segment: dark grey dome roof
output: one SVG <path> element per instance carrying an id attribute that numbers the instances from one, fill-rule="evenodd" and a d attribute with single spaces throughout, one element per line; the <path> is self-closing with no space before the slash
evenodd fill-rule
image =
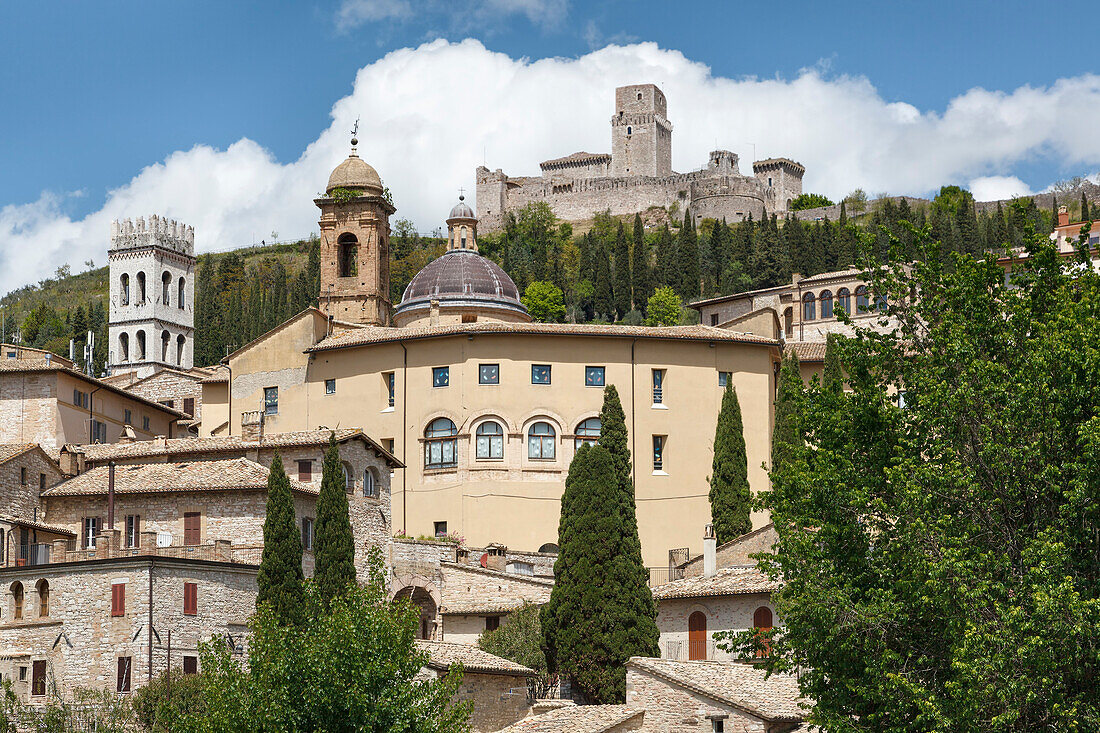
<path id="1" fill-rule="evenodd" d="M 459 196 L 459 203 L 454 206 L 450 212 L 449 219 L 464 218 L 472 219 L 476 218 L 470 206 L 464 202 L 464 196 Z"/>
<path id="2" fill-rule="evenodd" d="M 450 250 L 430 263 L 414 276 L 405 290 L 397 310 L 401 311 L 434 300 L 454 302 L 463 301 L 472 304 L 482 304 L 526 312 L 519 299 L 518 289 L 510 277 L 495 263 L 471 250 Z"/>

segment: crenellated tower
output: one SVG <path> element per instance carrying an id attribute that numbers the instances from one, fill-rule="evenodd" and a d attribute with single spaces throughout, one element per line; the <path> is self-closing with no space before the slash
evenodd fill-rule
<path id="1" fill-rule="evenodd" d="M 672 126 L 667 117 L 667 103 L 663 93 L 655 84 L 642 84 L 615 88 L 615 113 L 611 120 L 612 130 L 612 147 L 610 176 L 636 176 L 657 177 L 671 175 L 671 148 Z"/>

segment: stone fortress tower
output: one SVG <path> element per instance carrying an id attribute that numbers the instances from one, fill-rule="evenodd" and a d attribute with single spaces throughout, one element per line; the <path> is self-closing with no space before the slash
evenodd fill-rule
<path id="1" fill-rule="evenodd" d="M 611 120 L 612 154 L 580 152 L 541 163 L 541 177 L 515 177 L 480 166 L 476 170 L 478 219 L 483 233 L 502 230 L 506 215 L 534 202 L 546 202 L 560 219 L 571 221 L 589 220 L 596 212 L 607 210 L 613 215 L 633 214 L 655 206 L 690 211 L 695 218 L 713 217 L 733 222 L 751 215 L 758 219 L 764 212 L 784 214 L 789 208 L 790 202 L 802 192 L 803 165 L 783 157 L 754 162 L 752 176 L 740 174 L 737 154 L 723 150 L 712 151 L 707 167 L 683 175 L 671 169 L 672 126 L 667 117 L 667 103 L 664 93 L 654 84 L 636 84 L 615 89 L 615 108 Z"/>
<path id="2" fill-rule="evenodd" d="M 389 267 L 389 217 L 396 209 L 383 195 L 383 187 L 377 171 L 356 155 L 358 140 L 352 137 L 350 156 L 334 169 L 327 184 L 325 197 L 314 200 L 320 211 L 320 309 L 334 319 L 369 325 L 389 325 L 391 303 L 389 293 L 390 286 Z"/>
<path id="3" fill-rule="evenodd" d="M 149 376 L 166 367 L 189 370 L 193 365 L 194 319 L 194 279 L 196 258 L 194 254 L 194 228 L 153 214 L 147 219 L 116 221 L 111 224 L 109 257 L 109 370 L 113 373 L 134 370 L 140 378 Z"/>

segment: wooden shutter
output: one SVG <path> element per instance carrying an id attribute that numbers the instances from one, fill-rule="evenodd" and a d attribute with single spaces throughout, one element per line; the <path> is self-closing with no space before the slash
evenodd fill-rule
<path id="1" fill-rule="evenodd" d="M 688 621 L 689 643 L 689 660 L 707 660 L 707 623 L 705 614 L 697 610 L 690 615 Z"/>
<path id="2" fill-rule="evenodd" d="M 194 417 L 194 411 L 195 399 L 190 397 L 184 399 L 184 405 L 183 412 L 190 416 Z"/>
<path id="3" fill-rule="evenodd" d="M 198 512 L 186 512 L 184 515 L 184 545 L 196 545 L 200 544 L 201 530 L 201 514 Z"/>
<path id="4" fill-rule="evenodd" d="M 312 482 L 312 461 L 306 460 L 300 460 L 298 463 L 298 480 L 301 482 Z"/>
<path id="5" fill-rule="evenodd" d="M 194 656 L 183 656 L 183 672 L 186 674 L 197 674 L 198 670 L 198 657 Z"/>
<path id="6" fill-rule="evenodd" d="M 38 696 L 46 695 L 46 660 L 36 660 L 32 662 L 32 680 L 31 695 Z"/>
<path id="7" fill-rule="evenodd" d="M 125 593 L 126 583 L 116 583 L 112 585 L 112 609 L 111 613 L 112 617 L 121 617 L 125 615 Z"/>
<path id="8" fill-rule="evenodd" d="M 197 615 L 197 583 L 191 582 L 184 582 L 183 611 L 184 615 Z"/>

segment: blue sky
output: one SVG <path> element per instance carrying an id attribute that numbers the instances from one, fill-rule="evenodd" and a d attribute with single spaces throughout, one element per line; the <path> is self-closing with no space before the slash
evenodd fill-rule
<path id="1" fill-rule="evenodd" d="M 167 213 L 195 223 L 200 249 L 228 246 L 273 229 L 288 237 L 309 233 L 313 204 L 285 191 L 322 188 L 319 171 L 333 167 L 347 149 L 341 115 L 364 116 L 364 149 L 394 190 L 399 210 L 427 231 L 459 185 L 472 189 L 472 159 L 519 174 L 536 173 L 538 161 L 578 149 L 606 149 L 613 84 L 655 80 L 667 91 L 674 132 L 674 166 L 682 170 L 701 164 L 713 143 L 741 152 L 743 172 L 755 142 L 760 156 L 787 155 L 807 163 L 807 187 L 838 196 L 854 188 L 920 195 L 943 183 L 984 184 L 990 192 L 1039 190 L 1059 179 L 1100 169 L 1100 95 L 1095 46 L 1077 25 L 1097 15 L 1091 2 L 1063 2 L 1054 10 L 1023 2 L 755 3 L 579 2 L 572 0 L 342 0 L 331 2 L 0 2 L 0 265 L 20 268 L 21 282 L 46 275 L 44 260 L 20 260 L 14 250 L 51 241 L 79 256 L 104 250 L 103 217 Z M 431 104 L 431 97 L 455 99 L 463 89 L 478 112 L 448 119 L 448 106 Z M 270 192 L 273 208 L 243 197 L 235 185 Z M 548 128 L 532 121 L 530 137 L 507 121 L 527 116 L 553 120 Z M 459 155 L 445 128 L 460 124 L 468 144 Z M 407 151 L 423 151 L 423 161 L 439 161 L 455 151 L 454 166 L 420 165 Z M 222 197 L 191 195 L 213 175 Z M 716 103 L 731 105 L 721 118 L 706 118 Z M 0 273 L 0 293 L 17 281 Z M 273 180 L 304 179 L 267 191 Z M 487 95 L 523 80 L 525 88 Z M 993 118 L 1003 125 L 996 131 L 982 128 Z M 446 38 L 448 49 L 423 44 Z M 295 200 L 296 217 L 281 214 Z M 891 124 L 909 131 L 897 138 Z"/>

